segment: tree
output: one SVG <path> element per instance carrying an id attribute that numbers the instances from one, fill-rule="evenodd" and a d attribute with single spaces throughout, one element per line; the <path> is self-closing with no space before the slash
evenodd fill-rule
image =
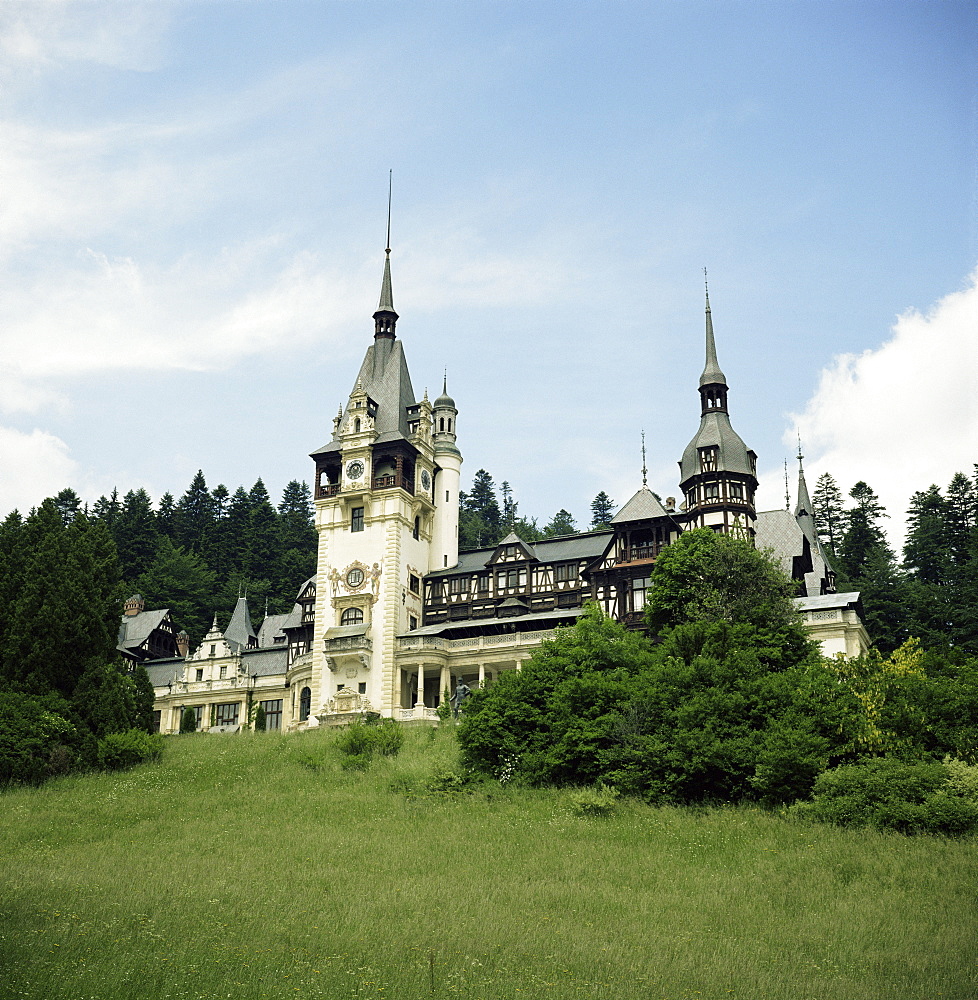
<path id="1" fill-rule="evenodd" d="M 263 706 L 259 704 L 255 714 L 255 718 L 254 727 L 256 732 L 265 732 L 267 727 L 266 713 Z"/>
<path id="2" fill-rule="evenodd" d="M 215 576 L 198 555 L 173 544 L 168 538 L 162 538 L 153 562 L 137 580 L 136 585 L 150 607 L 157 608 L 169 607 L 174 623 L 188 632 L 194 642 L 199 642 L 208 629 L 213 616 L 216 585 Z"/>
<path id="3" fill-rule="evenodd" d="M 111 527 L 112 535 L 117 547 L 122 573 L 125 579 L 131 581 L 143 573 L 154 558 L 159 538 L 155 516 L 150 498 L 143 488 L 126 494 L 119 512 Z"/>
<path id="4" fill-rule="evenodd" d="M 95 736 L 100 738 L 108 734 L 128 731 L 136 725 L 137 714 L 134 682 L 123 674 L 119 668 L 102 663 L 91 663 L 79 679 L 71 700 L 76 712 Z"/>
<path id="5" fill-rule="evenodd" d="M 181 715 L 180 734 L 195 733 L 197 726 L 197 719 L 195 710 L 191 707 L 186 707 Z"/>
<path id="6" fill-rule="evenodd" d="M 812 496 L 813 512 L 817 533 L 823 544 L 834 554 L 842 538 L 844 521 L 843 500 L 841 492 L 834 478 L 828 473 L 824 473 L 818 479 Z"/>
<path id="7" fill-rule="evenodd" d="M 577 527 L 573 517 L 566 509 L 561 509 L 554 516 L 548 524 L 543 529 L 543 538 L 551 538 L 576 533 Z"/>
<path id="8" fill-rule="evenodd" d="M 136 664 L 132 670 L 130 676 L 134 686 L 133 694 L 134 700 L 134 726 L 147 733 L 153 731 L 153 707 L 155 700 L 155 694 L 153 686 L 146 669 L 142 664 Z"/>
<path id="9" fill-rule="evenodd" d="M 196 553 L 202 556 L 206 555 L 208 533 L 213 529 L 213 502 L 201 469 L 198 471 L 188 489 L 178 502 L 175 511 L 175 533 L 177 541 L 186 551 Z"/>
<path id="10" fill-rule="evenodd" d="M 58 493 L 54 498 L 54 503 L 60 515 L 65 526 L 69 525 L 74 519 L 76 514 L 81 510 L 81 500 L 75 491 L 70 488 L 65 488 Z"/>
<path id="11" fill-rule="evenodd" d="M 711 623 L 741 623 L 791 636 L 795 644 L 803 643 L 799 617 L 792 600 L 795 585 L 768 554 L 756 550 L 751 543 L 701 527 L 684 533 L 659 555 L 652 573 L 652 586 L 646 606 L 646 620 L 653 634 L 688 621 Z"/>
<path id="12" fill-rule="evenodd" d="M 459 542 L 461 548 L 473 548 L 495 544 L 503 535 L 503 522 L 492 478 L 484 469 L 480 469 L 475 474 L 471 491 L 460 494 L 460 509 Z"/>
<path id="13" fill-rule="evenodd" d="M 887 516 L 877 496 L 865 482 L 859 481 L 851 489 L 849 495 L 855 502 L 855 506 L 847 512 L 845 520 L 846 527 L 838 552 L 840 568 L 848 580 L 855 580 L 863 576 L 866 563 L 872 550 L 886 546 L 885 537 L 880 524 L 880 519 Z"/>
<path id="14" fill-rule="evenodd" d="M 605 491 L 601 491 L 596 496 L 592 502 L 591 507 L 592 516 L 591 529 L 600 529 L 609 527 L 610 523 L 615 511 L 615 506 L 614 502 Z"/>

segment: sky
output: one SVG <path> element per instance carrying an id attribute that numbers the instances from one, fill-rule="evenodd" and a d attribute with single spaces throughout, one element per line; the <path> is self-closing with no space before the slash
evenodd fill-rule
<path id="1" fill-rule="evenodd" d="M 978 14 L 974 2 L 547 2 L 113 2 L 0 3 L 0 511 L 26 510 L 68 485 L 89 502 L 113 489 L 182 494 L 199 468 L 210 486 L 266 484 L 275 500 L 290 479 L 312 480 L 311 452 L 325 443 L 371 339 L 383 265 L 391 170 L 393 295 L 415 391 L 439 395 L 444 374 L 457 405 L 464 485 L 480 467 L 512 486 L 521 514 L 546 522 L 561 507 L 587 526 L 592 498 L 603 489 L 620 505 L 642 484 L 641 432 L 645 433 L 649 487 L 663 496 L 678 495 L 677 462 L 699 423 L 698 377 L 704 363 L 704 266 L 733 425 L 759 457 L 759 510 L 785 506 L 785 460 L 794 486 L 800 435 L 809 485 L 829 471 L 844 491 L 864 479 L 888 507 L 890 539 L 899 546 L 910 494 L 974 469 L 978 451 Z"/>

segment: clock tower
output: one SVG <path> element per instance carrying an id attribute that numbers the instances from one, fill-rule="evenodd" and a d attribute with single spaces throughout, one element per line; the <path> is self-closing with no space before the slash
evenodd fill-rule
<path id="1" fill-rule="evenodd" d="M 461 461 L 453 433 L 449 442 L 434 433 L 433 408 L 426 393 L 416 401 L 401 342 L 397 338 L 388 247 L 374 333 L 348 401 L 334 419 L 332 440 L 311 455 L 316 465 L 314 497 L 318 550 L 316 610 L 309 676 L 293 679 L 310 688 L 310 726 L 317 720 L 371 710 L 390 717 L 401 700 L 401 680 L 394 662 L 396 637 L 417 627 L 422 619 L 422 578 L 434 563 L 452 565 L 457 561 L 458 467 Z M 447 411 L 444 396 L 438 400 L 440 420 Z M 446 524 L 455 529 L 455 539 L 447 539 Z M 439 553 L 431 551 L 436 534 Z"/>

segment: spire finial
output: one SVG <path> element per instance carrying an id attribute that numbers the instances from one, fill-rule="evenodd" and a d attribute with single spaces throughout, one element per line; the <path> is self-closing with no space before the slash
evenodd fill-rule
<path id="1" fill-rule="evenodd" d="M 391 252 L 390 240 L 391 218 L 392 192 L 392 168 L 389 171 L 389 194 L 386 247 L 385 252 L 389 256 Z"/>
<path id="2" fill-rule="evenodd" d="M 797 436 L 798 442 L 798 447 L 797 456 L 799 463 L 800 469 L 801 467 L 803 458 L 801 442 L 800 435 L 799 431 Z"/>
<path id="3" fill-rule="evenodd" d="M 447 366 L 444 370 L 443 381 L 443 395 L 447 395 Z"/>
<path id="4" fill-rule="evenodd" d="M 700 387 L 713 383 L 726 384 L 725 377 L 718 364 L 710 303 L 709 299 L 706 268 L 704 266 L 705 303 L 706 333 L 706 361 L 699 383 Z"/>
<path id="5" fill-rule="evenodd" d="M 641 445 L 642 457 L 642 477 L 643 487 L 647 487 L 647 474 L 646 457 L 645 434 L 644 430 L 642 430 L 641 435 L 642 447 Z"/>
<path id="6" fill-rule="evenodd" d="M 786 511 L 790 510 L 789 478 L 788 475 L 787 461 L 785 458 L 784 463 L 785 495 L 786 506 L 785 507 Z"/>

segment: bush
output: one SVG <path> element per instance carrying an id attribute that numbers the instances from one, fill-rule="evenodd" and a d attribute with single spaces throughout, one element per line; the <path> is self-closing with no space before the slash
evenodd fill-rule
<path id="1" fill-rule="evenodd" d="M 98 741 L 98 760 L 101 767 L 107 770 L 118 770 L 132 767 L 138 764 L 157 759 L 162 751 L 163 739 L 159 735 L 148 734 L 137 729 L 133 729 L 122 733 L 110 733 Z"/>
<path id="2" fill-rule="evenodd" d="M 180 734 L 194 733 L 196 730 L 197 722 L 196 711 L 192 708 L 188 707 L 184 709 L 181 717 L 180 730 Z"/>
<path id="3" fill-rule="evenodd" d="M 341 732 L 337 742 L 339 750 L 348 757 L 362 757 L 369 761 L 375 753 L 384 756 L 397 756 L 404 743 L 404 735 L 400 726 L 390 718 L 380 721 L 356 722 Z M 344 769 L 363 769 L 352 766 L 347 767 L 345 760 Z"/>
<path id="4" fill-rule="evenodd" d="M 955 836 L 978 830 L 978 804 L 957 793 L 961 784 L 953 779 L 951 770 L 944 764 L 933 762 L 908 763 L 894 758 L 883 757 L 826 771 L 815 782 L 813 802 L 802 807 L 801 813 L 816 819 L 844 826 L 867 826 L 909 834 L 940 834 Z"/>
<path id="5" fill-rule="evenodd" d="M 254 728 L 256 732 L 265 732 L 267 727 L 266 713 L 262 705 L 259 705 L 255 714 Z"/>
<path id="6" fill-rule="evenodd" d="M 584 817 L 605 817 L 610 815 L 615 811 L 618 801 L 619 794 L 617 790 L 608 786 L 599 783 L 596 787 L 580 789 L 570 794 L 570 801 L 571 809 L 576 815 Z"/>
<path id="7" fill-rule="evenodd" d="M 39 784 L 51 776 L 65 774 L 80 767 L 84 756 L 84 742 L 81 734 L 58 709 L 68 714 L 70 709 L 66 702 L 56 696 L 48 696 L 43 698 L 8 692 L 0 695 L 0 788 L 12 784 Z"/>

